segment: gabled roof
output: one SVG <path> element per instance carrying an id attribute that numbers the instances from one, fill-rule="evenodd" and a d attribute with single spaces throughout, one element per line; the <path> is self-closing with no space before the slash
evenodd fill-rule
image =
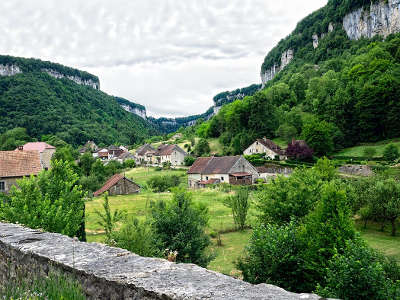
<path id="1" fill-rule="evenodd" d="M 37 175 L 42 169 L 42 167 L 40 159 L 40 155 L 38 151 L 0 151 L 0 177 L 19 177 L 33 175 Z"/>
<path id="2" fill-rule="evenodd" d="M 170 145 L 166 144 L 161 144 L 157 149 L 155 155 L 158 156 L 165 156 L 170 155 L 172 154 L 174 150 L 178 151 L 184 154 L 188 154 L 185 151 L 178 146 L 174 144 Z"/>
<path id="3" fill-rule="evenodd" d="M 155 150 L 150 144 L 146 144 L 140 147 L 136 150 L 136 154 L 140 156 L 144 156 L 148 151 L 155 151 Z"/>
<path id="4" fill-rule="evenodd" d="M 95 194 L 92 194 L 96 197 L 100 195 L 108 190 L 113 186 L 119 182 L 120 180 L 125 179 L 133 183 L 134 183 L 133 181 L 125 177 L 124 175 L 120 174 L 115 174 L 109 179 L 107 181 L 100 189 L 93 193 Z"/>
<path id="5" fill-rule="evenodd" d="M 277 145 L 272 141 L 269 139 L 263 138 L 265 139 L 257 139 L 257 143 L 258 142 L 274 152 L 280 155 L 285 155 L 285 151 L 283 150 Z"/>
<path id="6" fill-rule="evenodd" d="M 128 152 L 124 152 L 118 156 L 118 159 L 121 159 L 132 158 L 133 160 L 134 156 L 132 153 Z"/>
<path id="7" fill-rule="evenodd" d="M 228 174 L 234 165 L 240 160 L 241 156 L 227 156 L 225 157 L 202 157 L 197 159 L 189 170 L 187 174 Z"/>
<path id="8" fill-rule="evenodd" d="M 23 145 L 23 150 L 26 151 L 39 151 L 41 154 L 44 150 L 49 149 L 55 149 L 57 148 L 44 142 L 30 142 Z M 18 150 L 17 148 L 16 150 Z"/>
<path id="9" fill-rule="evenodd" d="M 120 148 L 114 145 L 110 145 L 107 149 L 110 151 L 114 151 L 121 150 Z"/>

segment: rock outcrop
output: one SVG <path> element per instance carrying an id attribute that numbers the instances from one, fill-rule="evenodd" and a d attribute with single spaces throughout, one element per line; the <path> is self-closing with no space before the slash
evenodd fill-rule
<path id="1" fill-rule="evenodd" d="M 0 64 L 0 76 L 13 76 L 17 74 L 22 73 L 22 72 L 18 66 L 16 65 L 6 65 Z"/>
<path id="2" fill-rule="evenodd" d="M 136 107 L 133 107 L 129 105 L 120 104 L 121 107 L 125 110 L 131 113 L 135 114 L 144 119 L 148 119 L 147 118 L 146 110 L 140 109 Z"/>
<path id="3" fill-rule="evenodd" d="M 288 50 L 282 53 L 280 65 L 275 64 L 269 69 L 264 72 L 261 73 L 262 87 L 264 87 L 267 82 L 271 80 L 282 70 L 289 64 L 294 57 L 294 52 L 292 49 L 288 49 Z"/>
<path id="4" fill-rule="evenodd" d="M 0 287 L 9 281 L 12 276 L 23 275 L 27 278 L 37 276 L 46 276 L 50 270 L 56 272 L 61 272 L 75 278 L 81 285 L 88 299 L 161 299 L 166 300 L 227 299 L 272 299 L 279 300 L 302 299 L 316 300 L 322 298 L 313 294 L 299 294 L 288 292 L 276 286 L 264 284 L 253 285 L 237 279 L 190 264 L 181 264 L 173 263 L 163 259 L 142 257 L 122 249 L 115 248 L 96 243 L 83 243 L 59 234 L 47 233 L 22 227 L 18 225 L 0 223 Z"/>
<path id="5" fill-rule="evenodd" d="M 91 87 L 98 90 L 100 89 L 100 84 L 98 81 L 94 81 L 90 79 L 88 80 L 83 79 L 80 77 L 76 76 L 66 75 L 54 70 L 50 69 L 43 69 L 40 71 L 45 72 L 51 76 L 58 79 L 65 78 L 71 80 L 80 85 L 90 86 Z"/>
<path id="6" fill-rule="evenodd" d="M 343 26 L 349 38 L 353 40 L 357 40 L 363 37 L 367 38 L 371 38 L 376 35 L 380 35 L 386 37 L 390 34 L 400 32 L 400 0 L 382 0 L 371 4 L 369 9 L 364 7 L 356 10 L 345 16 L 343 20 Z"/>
<path id="7" fill-rule="evenodd" d="M 326 33 L 322 33 L 320 37 L 316 34 L 312 35 L 313 45 L 313 47 L 314 49 L 318 47 L 319 45 L 319 41 L 324 38 L 327 34 Z M 334 29 L 334 25 L 331 23 L 329 23 L 328 29 L 328 33 L 332 32 Z"/>

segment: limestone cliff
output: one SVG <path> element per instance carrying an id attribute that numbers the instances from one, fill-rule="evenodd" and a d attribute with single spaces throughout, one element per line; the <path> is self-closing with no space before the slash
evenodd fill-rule
<path id="1" fill-rule="evenodd" d="M 91 87 L 98 90 L 100 89 L 100 85 L 99 81 L 95 81 L 91 79 L 84 79 L 78 76 L 66 75 L 55 70 L 51 69 L 41 69 L 41 71 L 45 72 L 51 76 L 58 79 L 65 78 L 71 80 L 80 85 L 90 86 Z"/>
<path id="2" fill-rule="evenodd" d="M 290 49 L 289 49 L 282 53 L 281 58 L 280 65 L 275 64 L 269 69 L 264 72 L 261 73 L 262 86 L 264 87 L 267 82 L 271 80 L 282 70 L 289 64 L 294 57 L 294 50 Z"/>
<path id="3" fill-rule="evenodd" d="M 16 65 L 6 65 L 0 64 L 0 76 L 12 76 L 17 74 L 22 73 L 22 72 L 18 66 Z"/>
<path id="4" fill-rule="evenodd" d="M 139 116 L 144 119 L 148 118 L 147 117 L 146 112 L 146 110 L 140 109 L 136 107 L 132 107 L 128 105 L 121 104 L 121 107 L 125 110 L 129 112 Z"/>
<path id="5" fill-rule="evenodd" d="M 370 4 L 370 8 L 362 7 L 346 15 L 343 20 L 343 27 L 350 39 L 357 40 L 363 37 L 367 38 L 371 38 L 376 35 L 380 35 L 386 37 L 390 34 L 400 32 L 400 0 L 385 0 Z"/>

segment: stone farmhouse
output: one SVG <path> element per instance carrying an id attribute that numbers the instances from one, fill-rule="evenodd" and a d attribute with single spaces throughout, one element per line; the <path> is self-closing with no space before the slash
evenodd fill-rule
<path id="1" fill-rule="evenodd" d="M 153 156 L 152 162 L 157 165 L 161 165 L 164 163 L 169 163 L 173 166 L 180 166 L 184 165 L 184 160 L 187 155 L 189 154 L 177 145 L 175 145 L 161 144 L 157 149 Z"/>
<path id="2" fill-rule="evenodd" d="M 191 188 L 202 188 L 208 185 L 213 184 L 225 183 L 235 185 L 252 185 L 258 177 L 258 171 L 242 156 L 236 156 L 216 157 L 202 157 L 197 159 L 188 171 L 188 186 Z"/>
<path id="3" fill-rule="evenodd" d="M 140 186 L 131 180 L 120 174 L 116 174 L 110 178 L 102 187 L 93 194 L 96 197 L 106 192 L 110 195 L 124 195 L 138 193 L 140 190 Z"/>
<path id="4" fill-rule="evenodd" d="M 17 148 L 16 151 L 22 151 L 20 150 L 27 151 L 38 151 L 40 155 L 40 157 L 41 163 L 44 169 L 47 170 L 51 168 L 51 159 L 54 154 L 57 148 L 44 142 L 30 142 L 28 143 L 27 143 L 21 147 Z"/>
<path id="5" fill-rule="evenodd" d="M 156 149 L 155 149 L 149 144 L 145 144 L 137 149 L 136 152 L 136 156 L 138 163 L 142 164 L 145 163 L 151 163 L 153 154 L 155 153 Z"/>
<path id="6" fill-rule="evenodd" d="M 9 192 L 12 186 L 17 186 L 16 180 L 21 179 L 25 176 L 36 175 L 40 173 L 44 168 L 41 161 L 41 157 L 39 151 L 0 151 L 0 192 L 7 193 Z"/>
<path id="7" fill-rule="evenodd" d="M 282 149 L 272 141 L 271 140 L 264 137 L 263 139 L 258 139 L 252 144 L 244 151 L 244 155 L 250 155 L 264 153 L 267 158 L 274 159 L 278 157 L 281 160 L 286 160 L 287 158 L 284 150 Z"/>

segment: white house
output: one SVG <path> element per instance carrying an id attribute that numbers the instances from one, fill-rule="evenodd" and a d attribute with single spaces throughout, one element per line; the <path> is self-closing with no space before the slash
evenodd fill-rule
<path id="1" fill-rule="evenodd" d="M 274 158 L 279 157 L 280 160 L 284 160 L 287 159 L 286 155 L 284 150 L 282 149 L 272 141 L 264 137 L 263 139 L 258 139 L 252 144 L 244 151 L 244 155 L 265 154 L 265 156 L 271 159 L 276 159 Z"/>

